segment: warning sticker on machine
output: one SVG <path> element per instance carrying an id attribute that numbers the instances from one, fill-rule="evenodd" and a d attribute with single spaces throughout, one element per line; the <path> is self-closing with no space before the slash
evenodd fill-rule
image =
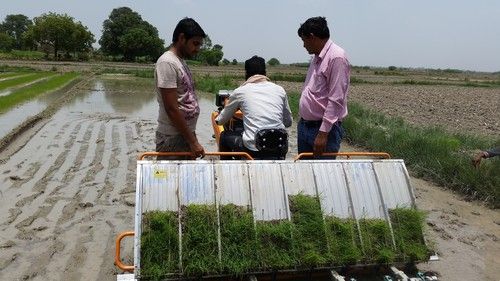
<path id="1" fill-rule="evenodd" d="M 166 179 L 167 177 L 167 172 L 165 170 L 161 169 L 154 169 L 153 171 L 153 175 L 155 179 Z"/>

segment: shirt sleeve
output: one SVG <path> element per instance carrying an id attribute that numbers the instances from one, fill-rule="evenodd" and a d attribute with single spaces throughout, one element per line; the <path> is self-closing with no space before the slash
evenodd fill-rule
<path id="1" fill-rule="evenodd" d="M 177 88 L 177 83 L 178 71 L 173 63 L 164 61 L 157 64 L 155 69 L 156 73 L 157 81 L 157 85 L 155 85 L 159 88 L 163 88 L 167 89 L 172 88 Z"/>
<path id="2" fill-rule="evenodd" d="M 488 154 L 488 158 L 495 157 L 500 155 L 500 147 L 496 147 L 496 148 L 491 149 L 485 152 L 489 153 Z"/>
<path id="3" fill-rule="evenodd" d="M 216 118 L 215 120 L 218 125 L 220 125 L 224 124 L 229 121 L 234 114 L 238 109 L 240 105 L 242 99 L 242 95 L 240 93 L 234 92 L 229 97 L 229 101 L 228 103 Z"/>
<path id="4" fill-rule="evenodd" d="M 292 115 L 289 104 L 288 100 L 288 96 L 285 91 L 284 99 L 283 116 L 283 123 L 285 127 L 290 127 L 292 124 Z"/>
<path id="5" fill-rule="evenodd" d="M 328 97 L 328 102 L 323 117 L 323 121 L 319 130 L 323 132 L 330 132 L 331 129 L 334 123 L 338 121 L 341 116 L 339 115 L 344 112 L 347 105 L 345 99 L 346 99 L 349 83 L 350 67 L 348 61 L 344 58 L 335 58 L 332 63 L 331 68 L 327 73 Z"/>

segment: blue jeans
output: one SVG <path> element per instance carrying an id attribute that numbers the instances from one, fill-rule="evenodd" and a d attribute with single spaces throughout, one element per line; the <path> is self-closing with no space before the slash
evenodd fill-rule
<path id="1" fill-rule="evenodd" d="M 314 142 L 319 131 L 321 125 L 321 121 L 306 121 L 301 118 L 297 126 L 297 132 L 298 153 L 313 152 Z M 332 128 L 328 135 L 327 145 L 325 151 L 326 152 L 333 152 L 335 153 L 339 151 L 341 139 L 343 138 L 344 132 L 340 122 L 336 122 L 332 127 Z M 337 157 L 331 156 L 329 157 L 319 157 L 322 159 L 334 159 Z"/>

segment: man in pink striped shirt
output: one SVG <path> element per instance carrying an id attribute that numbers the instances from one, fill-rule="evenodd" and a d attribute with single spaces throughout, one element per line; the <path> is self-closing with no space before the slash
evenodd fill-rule
<path id="1" fill-rule="evenodd" d="M 350 77 L 350 65 L 344 50 L 330 40 L 330 35 L 326 19 L 322 17 L 312 17 L 302 24 L 298 30 L 298 35 L 302 39 L 304 48 L 314 56 L 310 64 L 305 82 L 302 91 L 299 106 L 300 120 L 298 124 L 298 153 L 312 152 L 315 158 L 319 157 L 323 152 L 338 152 L 343 134 L 342 121 L 347 115 L 347 99 Z"/>

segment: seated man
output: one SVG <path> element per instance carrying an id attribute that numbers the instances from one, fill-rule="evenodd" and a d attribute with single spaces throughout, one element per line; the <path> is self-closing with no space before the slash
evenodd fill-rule
<path id="1" fill-rule="evenodd" d="M 291 126 L 292 122 L 292 118 L 286 92 L 282 87 L 269 81 L 266 75 L 265 60 L 257 55 L 245 61 L 246 81 L 229 96 L 229 101 L 216 119 L 217 124 L 224 124 L 230 120 L 235 112 L 239 109 L 243 112 L 243 132 L 242 137 L 236 132 L 224 131 L 221 135 L 221 147 L 225 147 L 230 151 L 243 151 L 248 153 L 258 159 L 272 159 L 281 158 L 269 154 L 269 150 L 261 148 L 267 146 L 261 144 L 261 140 L 266 141 L 266 135 L 269 142 L 276 133 L 286 134 L 285 127 Z M 288 148 L 288 143 L 284 149 L 283 158 Z M 283 138 L 279 137 L 280 142 Z"/>

